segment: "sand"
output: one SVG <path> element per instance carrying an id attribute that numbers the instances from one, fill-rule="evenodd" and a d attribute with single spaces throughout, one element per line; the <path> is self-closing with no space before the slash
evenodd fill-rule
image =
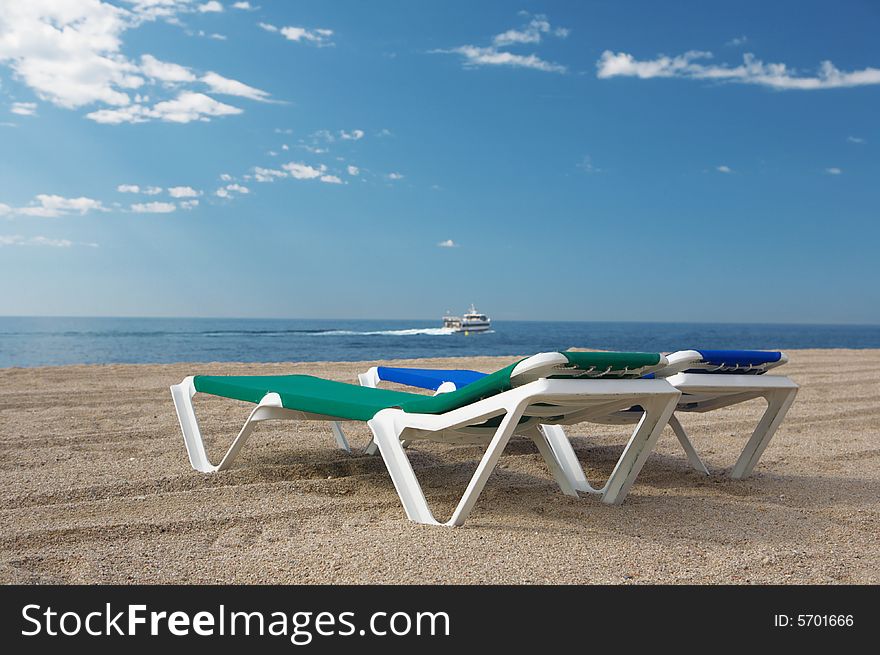
<path id="1" fill-rule="evenodd" d="M 0 370 L 0 422 L 2 426 L 0 583 L 879 583 L 880 526 L 879 351 L 791 350 L 791 362 L 783 370 L 802 386 L 799 397 L 751 478 L 737 482 L 726 477 L 763 407 L 757 401 L 705 415 L 686 414 L 681 418 L 713 474 L 707 478 L 690 469 L 670 429 L 666 429 L 623 506 L 607 507 L 591 497 L 575 499 L 560 494 L 531 441 L 514 437 L 465 527 L 450 530 L 408 523 L 380 458 L 339 452 L 325 423 L 262 423 L 231 471 L 212 475 L 199 474 L 189 467 L 167 387 L 192 373 L 309 373 L 347 381 L 373 363 L 112 365 Z M 477 463 L 481 450 L 419 442 L 410 455 L 436 516 L 448 516 Z M 570 430 L 576 450 L 594 483 L 608 475 L 626 440 L 625 428 L 582 424 Z M 196 396 L 203 428 L 214 456 L 236 434 L 249 410 L 244 404 Z M 492 370 L 513 358 L 473 358 L 399 363 Z M 348 424 L 352 446 L 363 447 L 368 439 L 365 425 Z"/>

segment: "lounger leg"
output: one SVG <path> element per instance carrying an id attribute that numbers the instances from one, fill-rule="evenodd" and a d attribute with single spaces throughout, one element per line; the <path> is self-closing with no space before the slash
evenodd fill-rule
<path id="1" fill-rule="evenodd" d="M 703 473 L 708 476 L 709 472 L 707 468 L 698 455 L 684 428 L 674 413 L 669 420 L 669 424 L 672 428 L 682 447 L 687 455 L 689 462 L 694 469 Z"/>
<path id="2" fill-rule="evenodd" d="M 382 410 L 367 423 L 373 434 L 373 440 L 370 445 L 375 445 L 383 458 L 408 519 L 418 523 L 439 525 L 429 509 L 423 492 L 400 441 L 400 431 L 396 425 L 394 410 Z"/>
<path id="3" fill-rule="evenodd" d="M 562 426 L 556 425 L 541 425 L 540 429 L 545 436 L 561 469 L 565 474 L 570 484 L 574 489 L 588 493 L 598 493 L 601 491 L 592 487 L 586 478 L 584 471 L 572 447 L 569 439 L 566 435 Z"/>
<path id="4" fill-rule="evenodd" d="M 414 522 L 433 525 L 458 526 L 463 524 L 469 515 L 510 438 L 514 432 L 523 409 L 518 407 L 506 414 L 491 441 L 452 516 L 445 524 L 441 524 L 436 520 L 428 507 L 424 494 L 412 468 L 400 439 L 402 428 L 397 425 L 395 420 L 398 410 L 382 410 L 368 423 L 405 510 L 408 518 Z"/>
<path id="5" fill-rule="evenodd" d="M 524 408 L 518 408 L 513 411 L 508 411 L 491 441 L 478 466 L 476 471 L 450 520 L 445 524 L 449 526 L 458 526 L 463 524 L 470 513 L 509 440 L 515 430 Z"/>
<path id="6" fill-rule="evenodd" d="M 731 473 L 731 477 L 735 479 L 741 479 L 750 475 L 793 402 L 797 393 L 798 388 L 776 390 L 766 396 L 768 406 L 753 434 L 740 456 Z"/>
<path id="7" fill-rule="evenodd" d="M 256 414 L 261 410 L 263 406 L 258 406 L 253 410 L 239 433 L 222 459 L 219 465 L 213 465 L 208 458 L 192 403 L 192 398 L 196 391 L 190 378 L 179 384 L 171 387 L 172 396 L 190 461 L 193 468 L 198 471 L 208 473 L 224 470 L 230 466 L 252 431 L 255 423 L 254 419 Z"/>
<path id="8" fill-rule="evenodd" d="M 331 423 L 331 428 L 339 448 L 349 453 L 351 452 L 350 446 L 345 436 L 340 422 L 335 421 Z"/>
<path id="9" fill-rule="evenodd" d="M 674 411 L 680 395 L 676 394 L 665 397 L 658 397 L 640 402 L 645 412 L 642 417 L 602 491 L 602 502 L 608 504 L 618 504 L 622 503 L 664 428 Z"/>
<path id="10" fill-rule="evenodd" d="M 532 438 L 555 480 L 558 483 L 563 494 L 576 497 L 578 496 L 577 491 L 569 479 L 568 473 L 564 471 L 546 436 L 539 430 Z"/>

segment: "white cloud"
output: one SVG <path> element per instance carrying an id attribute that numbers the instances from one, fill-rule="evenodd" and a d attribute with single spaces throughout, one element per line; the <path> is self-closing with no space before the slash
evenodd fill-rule
<path id="1" fill-rule="evenodd" d="M 460 54 L 464 59 L 464 67 L 473 67 L 491 65 L 497 65 L 532 69 L 547 72 L 566 72 L 566 66 L 545 60 L 534 54 L 516 54 L 503 49 L 525 45 L 539 45 L 545 35 L 551 35 L 561 38 L 567 37 L 571 31 L 566 28 L 553 28 L 544 14 L 533 15 L 528 12 L 519 12 L 530 20 L 519 29 L 511 29 L 494 36 L 490 46 L 479 46 L 470 44 L 448 49 L 438 49 L 430 52 L 446 54 Z"/>
<path id="2" fill-rule="evenodd" d="M 339 135 L 342 140 L 358 140 L 362 139 L 365 135 L 364 131 L 359 129 L 355 129 L 350 132 L 346 132 L 345 130 L 340 130 Z"/>
<path id="3" fill-rule="evenodd" d="M 577 164 L 577 168 L 588 174 L 601 173 L 601 169 L 596 167 L 593 163 L 590 155 L 584 155 L 580 162 Z"/>
<path id="4" fill-rule="evenodd" d="M 101 201 L 86 197 L 67 198 L 59 195 L 47 194 L 38 194 L 30 205 L 13 209 L 12 213 L 29 216 L 48 217 L 56 217 L 76 213 L 83 215 L 91 211 L 110 211 L 102 205 Z"/>
<path id="5" fill-rule="evenodd" d="M 323 165 L 319 168 L 315 168 L 306 164 L 297 162 L 290 162 L 282 165 L 282 168 L 289 172 L 290 175 L 295 179 L 304 180 L 318 178 L 326 171 L 326 166 Z"/>
<path id="6" fill-rule="evenodd" d="M 221 187 L 216 190 L 215 193 L 216 196 L 222 198 L 227 198 L 231 197 L 231 195 L 226 189 Z"/>
<path id="7" fill-rule="evenodd" d="M 393 136 L 393 133 L 387 128 L 383 128 L 378 132 L 376 134 L 377 137 L 388 137 Z"/>
<path id="8" fill-rule="evenodd" d="M 247 1 L 240 1 L 238 2 L 234 2 L 231 6 L 235 9 L 251 11 L 257 8 L 253 6 Z"/>
<path id="9" fill-rule="evenodd" d="M 142 189 L 142 193 L 149 195 L 157 195 L 162 192 L 162 188 L 157 186 L 147 186 Z"/>
<path id="10" fill-rule="evenodd" d="M 347 173 L 352 176 L 357 176 L 361 173 L 359 167 L 352 165 L 348 165 L 347 168 Z"/>
<path id="11" fill-rule="evenodd" d="M 863 144 L 867 142 L 864 138 L 852 136 L 848 136 L 847 138 L 847 142 L 858 144 Z"/>
<path id="12" fill-rule="evenodd" d="M 727 174 L 732 173 L 732 169 L 726 165 L 720 165 L 715 168 L 718 172 Z"/>
<path id="13" fill-rule="evenodd" d="M 733 46 L 733 47 L 745 45 L 748 41 L 748 37 L 744 35 L 740 35 L 742 36 L 735 37 L 724 44 L 727 46 Z"/>
<path id="14" fill-rule="evenodd" d="M 500 65 L 533 69 L 548 72 L 557 72 L 561 73 L 567 71 L 565 66 L 544 60 L 534 54 L 526 55 L 521 55 L 499 50 L 494 47 L 480 47 L 472 45 L 466 45 L 446 50 L 436 50 L 431 52 L 444 53 L 454 53 L 462 55 L 465 59 L 465 67 L 472 67 L 486 65 Z"/>
<path id="15" fill-rule="evenodd" d="M 237 96 L 259 101 L 267 101 L 270 94 L 262 90 L 247 85 L 239 81 L 224 77 L 214 72 L 209 72 L 201 78 L 201 81 L 208 85 L 212 92 L 227 95 Z"/>
<path id="16" fill-rule="evenodd" d="M 246 194 L 250 193 L 250 189 L 244 186 L 235 183 L 226 185 L 225 189 L 229 191 L 236 192 L 242 194 Z"/>
<path id="17" fill-rule="evenodd" d="M 140 69 L 147 77 L 164 82 L 175 83 L 190 82 L 195 81 L 196 77 L 189 68 L 175 63 L 161 61 L 149 54 L 145 54 L 141 56 L 141 65 Z"/>
<path id="18" fill-rule="evenodd" d="M 174 198 L 191 198 L 200 196 L 203 193 L 189 186 L 177 186 L 168 188 L 169 195 Z"/>
<path id="19" fill-rule="evenodd" d="M 125 7 L 100 0 L 29 0 L 20 2 L 4 2 L 0 18 L 0 65 L 8 66 L 18 80 L 32 89 L 39 98 L 69 110 L 92 106 L 86 117 L 103 124 L 138 123 L 156 119 L 182 123 L 241 113 L 240 109 L 219 102 L 192 89 L 186 89 L 175 98 L 163 97 L 169 87 L 198 83 L 200 77 L 186 66 L 160 60 L 148 53 L 134 59 L 125 54 L 124 35 L 148 21 L 159 20 L 180 24 L 178 14 L 201 9 L 223 7 L 219 2 L 208 2 L 196 7 L 187 0 L 125 0 Z M 225 78 L 215 73 L 208 73 L 201 80 L 216 92 L 265 101 L 269 94 L 238 81 Z M 146 85 L 153 85 L 159 92 L 156 104 L 149 106 L 142 90 Z"/>
<path id="20" fill-rule="evenodd" d="M 198 6 L 198 11 L 202 13 L 218 13 L 224 11 L 223 5 L 216 0 L 211 0 L 205 3 Z"/>
<path id="21" fill-rule="evenodd" d="M 287 173 L 285 171 L 276 169 L 264 168 L 258 166 L 254 168 L 254 179 L 258 182 L 271 182 L 278 178 L 286 177 Z"/>
<path id="22" fill-rule="evenodd" d="M 154 201 L 154 202 L 132 204 L 130 208 L 132 212 L 139 213 L 170 213 L 175 211 L 177 207 L 174 203 Z"/>
<path id="23" fill-rule="evenodd" d="M 30 237 L 30 238 L 19 235 L 0 235 L 0 247 L 7 246 L 36 246 L 60 248 L 69 248 L 75 246 L 98 247 L 97 243 L 74 242 L 67 239 L 56 239 L 43 236 Z"/>
<path id="24" fill-rule="evenodd" d="M 829 174 L 830 175 L 841 175 L 843 172 L 841 168 L 835 167 L 829 167 L 825 169 L 825 173 Z"/>
<path id="25" fill-rule="evenodd" d="M 392 172 L 387 175 L 388 180 L 400 180 L 404 178 L 404 175 L 400 173 L 396 172 Z"/>
<path id="26" fill-rule="evenodd" d="M 459 244 L 455 242 L 451 239 L 447 239 L 438 243 L 437 246 L 443 248 L 455 248 L 459 247 Z"/>
<path id="27" fill-rule="evenodd" d="M 119 106 L 126 105 L 130 100 L 126 90 L 136 88 L 143 84 L 137 66 L 120 54 L 121 34 L 132 25 L 132 18 L 126 10 L 98 0 L 71 0 L 60 2 L 30 0 L 26 2 L 5 2 L 0 21 L 0 62 L 8 64 L 17 77 L 44 99 L 66 108 L 75 108 L 97 102 Z"/>
<path id="28" fill-rule="evenodd" d="M 282 148 L 283 151 L 287 151 L 290 149 L 288 145 L 289 144 L 282 144 L 281 148 Z"/>
<path id="29" fill-rule="evenodd" d="M 140 193 L 140 189 L 139 185 L 133 184 L 121 184 L 117 186 L 117 191 L 120 193 Z"/>
<path id="30" fill-rule="evenodd" d="M 13 208 L 10 206 L 6 204 L 2 203 L 0 203 L 0 216 L 8 215 L 12 213 L 13 213 Z"/>
<path id="31" fill-rule="evenodd" d="M 197 120 L 207 122 L 212 117 L 240 114 L 243 110 L 239 108 L 220 102 L 204 94 L 190 91 L 183 91 L 175 99 L 160 102 L 151 107 L 136 104 L 117 109 L 105 109 L 92 112 L 85 116 L 99 123 L 117 124 L 126 122 L 131 123 L 140 123 L 152 119 L 156 119 L 169 122 L 188 123 Z"/>
<path id="32" fill-rule="evenodd" d="M 319 46 L 329 46 L 334 45 L 330 38 L 334 33 L 332 30 L 324 28 L 314 29 L 292 26 L 278 27 L 271 24 L 261 22 L 257 25 L 268 32 L 279 33 L 289 40 L 297 42 L 309 42 Z"/>
<path id="33" fill-rule="evenodd" d="M 185 200 L 180 202 L 180 207 L 185 210 L 191 210 L 199 205 L 199 200 L 195 199 L 190 200 Z"/>
<path id="34" fill-rule="evenodd" d="M 543 35 L 552 34 L 558 37 L 564 38 L 568 36 L 571 31 L 566 28 L 557 28 L 553 29 L 545 15 L 534 15 L 527 24 L 520 29 L 512 29 L 497 35 L 493 39 L 494 46 L 501 47 L 522 44 L 537 44 L 541 42 Z"/>
<path id="35" fill-rule="evenodd" d="M 24 116 L 35 116 L 36 114 L 37 104 L 32 102 L 14 102 L 10 110 L 11 113 Z"/>
<path id="36" fill-rule="evenodd" d="M 231 181 L 233 178 L 230 174 L 226 173 L 222 173 L 219 177 L 222 181 Z"/>
<path id="37" fill-rule="evenodd" d="M 338 176 L 330 174 L 325 174 L 320 177 L 320 181 L 325 183 L 338 184 L 343 184 L 343 182 Z"/>
<path id="38" fill-rule="evenodd" d="M 652 60 L 638 60 L 630 54 L 622 52 L 615 53 L 606 49 L 597 63 L 597 77 L 604 79 L 619 76 L 637 77 L 642 79 L 678 77 L 760 85 L 779 90 L 811 90 L 880 84 L 880 69 L 870 68 L 849 72 L 840 71 L 829 61 L 823 61 L 815 75 L 801 75 L 781 63 L 766 64 L 749 53 L 743 54 L 743 64 L 733 67 L 723 64 L 715 65 L 704 63 L 713 57 L 711 52 L 692 51 L 673 57 L 662 55 Z"/>

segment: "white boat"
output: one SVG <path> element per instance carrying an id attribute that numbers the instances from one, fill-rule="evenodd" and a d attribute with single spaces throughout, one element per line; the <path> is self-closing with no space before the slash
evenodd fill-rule
<path id="1" fill-rule="evenodd" d="M 463 316 L 452 316 L 447 313 L 443 318 L 443 327 L 458 332 L 484 332 L 491 329 L 491 319 L 486 315 L 478 312 L 473 304 Z"/>

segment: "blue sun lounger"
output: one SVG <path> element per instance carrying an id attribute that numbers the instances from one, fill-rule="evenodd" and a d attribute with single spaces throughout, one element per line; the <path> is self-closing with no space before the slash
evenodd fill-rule
<path id="1" fill-rule="evenodd" d="M 759 398 L 767 401 L 767 408 L 730 473 L 731 477 L 738 479 L 746 477 L 751 473 L 789 409 L 798 391 L 798 385 L 785 376 L 765 374 L 771 370 L 786 363 L 788 359 L 784 353 L 775 351 L 730 350 L 686 350 L 668 354 L 666 367 L 647 376 L 665 379 L 682 393 L 675 412 L 706 412 Z M 382 381 L 433 390 L 437 393 L 454 391 L 482 378 L 486 374 L 470 370 L 419 369 L 378 366 L 358 376 L 362 386 L 376 387 Z M 562 427 L 558 425 L 544 425 L 542 429 L 561 465 L 578 492 L 595 493 L 600 491 L 590 485 Z M 695 469 L 707 475 L 709 471 L 700 458 L 677 416 L 673 414 L 669 423 Z M 636 406 L 625 410 L 613 412 L 597 422 L 612 424 L 638 423 L 644 413 Z M 375 445 L 371 443 L 367 448 L 368 453 L 375 453 Z"/>

